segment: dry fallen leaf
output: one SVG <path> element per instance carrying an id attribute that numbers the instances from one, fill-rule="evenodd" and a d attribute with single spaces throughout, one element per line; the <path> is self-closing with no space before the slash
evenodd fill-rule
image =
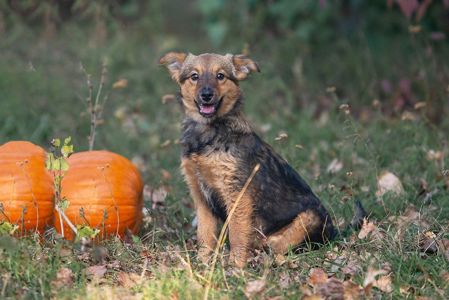
<path id="1" fill-rule="evenodd" d="M 380 275 L 383 275 L 387 273 L 387 271 L 382 269 L 378 270 L 371 267 L 369 267 L 364 280 L 363 287 L 365 291 L 365 294 L 368 294 L 376 281 L 376 277 Z"/>
<path id="2" fill-rule="evenodd" d="M 147 202 L 151 202 L 152 204 L 152 209 L 154 209 L 159 205 L 163 205 L 168 194 L 168 189 L 164 186 L 160 186 L 159 188 L 155 189 L 151 188 L 149 185 L 145 185 L 144 188 L 143 192 L 144 200 Z"/>
<path id="3" fill-rule="evenodd" d="M 57 278 L 52 281 L 52 286 L 56 288 L 66 287 L 70 287 L 73 283 L 74 275 L 71 269 L 64 267 L 63 267 L 57 272 L 56 277 Z"/>
<path id="4" fill-rule="evenodd" d="M 358 238 L 361 239 L 365 239 L 369 235 L 372 233 L 378 233 L 378 227 L 372 222 L 368 221 L 368 219 L 364 218 L 363 221 L 362 227 L 358 235 Z"/>
<path id="5" fill-rule="evenodd" d="M 422 101 L 423 102 L 419 102 L 415 103 L 414 108 L 416 110 L 418 110 L 426 107 L 426 102 Z"/>
<path id="6" fill-rule="evenodd" d="M 99 279 L 103 277 L 107 271 L 107 269 L 105 265 L 96 265 L 88 267 L 85 269 L 86 275 Z"/>
<path id="7" fill-rule="evenodd" d="M 251 281 L 246 284 L 244 292 L 247 297 L 250 298 L 254 297 L 254 296 L 263 292 L 266 286 L 266 281 L 263 279 L 259 279 L 261 280 L 257 280 Z"/>
<path id="8" fill-rule="evenodd" d="M 172 94 L 167 94 L 163 96 L 162 99 L 162 103 L 165 104 L 169 102 L 175 101 L 176 99 L 176 95 Z"/>
<path id="9" fill-rule="evenodd" d="M 419 236 L 419 247 L 422 252 L 428 253 L 430 254 L 438 252 L 438 245 L 436 240 L 437 236 L 431 231 L 426 231 Z"/>
<path id="10" fill-rule="evenodd" d="M 293 281 L 291 277 L 290 276 L 289 272 L 286 272 L 286 271 L 279 274 L 279 286 L 284 289 L 288 288 Z"/>
<path id="11" fill-rule="evenodd" d="M 155 209 L 157 205 L 162 205 L 165 201 L 166 196 L 167 198 L 168 193 L 165 187 L 163 186 L 159 187 L 159 188 L 152 191 L 152 204 L 153 202 L 152 208 Z"/>
<path id="12" fill-rule="evenodd" d="M 279 133 L 277 137 L 275 137 L 275 141 L 279 141 L 284 140 L 288 138 L 288 134 L 284 132 L 280 132 L 282 133 Z"/>
<path id="13" fill-rule="evenodd" d="M 353 276 L 361 272 L 361 266 L 359 261 L 353 257 L 351 257 L 344 267 L 340 270 L 344 273 L 342 274 Z"/>
<path id="14" fill-rule="evenodd" d="M 119 79 L 119 80 L 115 82 L 112 86 L 113 89 L 122 89 L 127 87 L 128 85 L 128 80 L 126 79 Z"/>
<path id="15" fill-rule="evenodd" d="M 275 259 L 276 265 L 281 266 L 286 262 L 286 260 L 285 256 L 281 254 L 277 254 L 275 257 Z"/>
<path id="16" fill-rule="evenodd" d="M 324 283 L 319 285 L 316 289 L 317 294 L 318 294 L 326 299 L 344 299 L 345 290 L 343 284 L 343 282 L 334 277 L 332 277 Z"/>
<path id="17" fill-rule="evenodd" d="M 308 284 L 313 286 L 314 292 L 313 294 L 307 289 L 302 288 L 302 290 L 305 295 L 302 299 L 342 299 L 353 300 L 360 299 L 363 295 L 363 288 L 350 280 L 344 282 L 334 277 L 329 278 L 325 271 L 319 268 L 312 268 L 309 273 Z"/>
<path id="18" fill-rule="evenodd" d="M 339 107 L 339 109 L 345 113 L 347 115 L 351 114 L 350 113 L 350 106 L 347 104 L 341 104 Z"/>
<path id="19" fill-rule="evenodd" d="M 392 286 L 391 277 L 390 275 L 386 275 L 384 276 L 380 276 L 375 282 L 374 280 L 373 287 L 377 288 L 383 292 L 387 293 L 391 293 L 393 289 Z"/>
<path id="20" fill-rule="evenodd" d="M 404 121 L 415 121 L 417 119 L 417 115 L 409 111 L 404 111 L 401 117 L 401 120 Z"/>
<path id="21" fill-rule="evenodd" d="M 378 188 L 376 192 L 376 196 L 378 197 L 382 197 L 385 193 L 390 192 L 395 194 L 398 195 L 402 194 L 404 191 L 402 184 L 398 177 L 392 173 L 387 171 L 385 171 L 379 176 L 377 184 Z"/>
<path id="22" fill-rule="evenodd" d="M 426 156 L 427 160 L 432 161 L 439 161 L 443 159 L 443 153 L 440 151 L 436 151 L 432 149 L 426 153 Z"/>
<path id="23" fill-rule="evenodd" d="M 331 162 L 328 166 L 326 170 L 327 173 L 332 174 L 338 173 L 343 167 L 343 163 L 336 158 L 331 161 Z"/>
<path id="24" fill-rule="evenodd" d="M 363 289 L 357 284 L 349 280 L 350 281 L 347 281 L 343 282 L 344 292 L 344 299 L 347 300 L 354 300 L 361 299 L 363 296 Z"/>
<path id="25" fill-rule="evenodd" d="M 442 271 L 440 274 L 441 278 L 447 283 L 445 284 L 449 284 L 449 272 L 447 271 Z"/>
<path id="26" fill-rule="evenodd" d="M 170 172 L 164 169 L 161 170 L 162 179 L 166 181 L 168 181 L 172 179 L 172 176 Z"/>
<path id="27" fill-rule="evenodd" d="M 413 205 L 409 205 L 401 216 L 392 216 L 387 219 L 392 223 L 396 224 L 398 228 L 395 234 L 395 239 L 402 240 L 406 232 L 412 224 L 419 227 L 423 230 L 427 229 L 429 227 L 429 223 L 424 219 L 420 212 L 416 210 L 416 209 Z"/>
<path id="28" fill-rule="evenodd" d="M 326 272 L 323 269 L 319 268 L 312 268 L 309 273 L 308 283 L 312 286 L 314 287 L 327 282 L 328 278 L 328 276 Z"/>

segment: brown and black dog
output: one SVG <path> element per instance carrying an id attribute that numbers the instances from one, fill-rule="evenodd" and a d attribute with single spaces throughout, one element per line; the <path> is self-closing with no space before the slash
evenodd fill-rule
<path id="1" fill-rule="evenodd" d="M 217 227 L 219 220 L 224 221 L 255 166 L 260 163 L 260 168 L 238 204 L 229 224 L 229 237 L 231 250 L 230 261 L 240 268 L 246 264 L 248 254 L 257 232 L 262 234 L 262 240 L 276 253 L 286 253 L 290 247 L 294 247 L 304 242 L 323 242 L 334 237 L 334 229 L 330 216 L 307 184 L 293 168 L 253 131 L 242 111 L 242 96 L 238 81 L 244 80 L 250 73 L 259 71 L 259 67 L 252 59 L 239 55 L 230 55 L 204 54 L 198 55 L 170 52 L 160 58 L 160 63 L 167 67 L 172 77 L 180 86 L 181 99 L 185 114 L 182 126 L 182 169 L 196 207 L 198 222 L 199 259 L 207 261 L 217 242 Z"/>

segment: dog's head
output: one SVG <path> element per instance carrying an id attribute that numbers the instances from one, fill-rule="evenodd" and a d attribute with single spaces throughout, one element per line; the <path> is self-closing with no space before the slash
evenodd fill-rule
<path id="1" fill-rule="evenodd" d="M 205 53 L 197 56 L 192 54 L 169 52 L 160 59 L 160 63 L 167 67 L 173 79 L 180 85 L 183 105 L 185 109 L 186 114 L 197 121 L 208 122 L 218 117 L 224 116 L 232 110 L 241 97 L 241 92 L 239 86 L 239 81 L 245 79 L 252 72 L 259 71 L 258 65 L 253 60 L 241 55 L 222 55 Z"/>

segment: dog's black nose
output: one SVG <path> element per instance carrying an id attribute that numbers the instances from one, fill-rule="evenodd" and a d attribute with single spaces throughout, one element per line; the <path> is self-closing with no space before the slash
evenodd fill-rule
<path id="1" fill-rule="evenodd" d="M 210 102 L 212 99 L 214 95 L 214 92 L 212 88 L 208 87 L 205 87 L 201 89 L 200 94 L 201 100 L 205 102 Z"/>

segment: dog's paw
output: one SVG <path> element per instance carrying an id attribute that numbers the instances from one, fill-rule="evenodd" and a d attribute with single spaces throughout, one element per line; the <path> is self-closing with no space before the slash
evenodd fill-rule
<path id="1" fill-rule="evenodd" d="M 246 250 L 234 251 L 231 250 L 230 256 L 229 259 L 229 264 L 241 269 L 245 267 L 247 262 L 247 252 Z"/>
<path id="2" fill-rule="evenodd" d="M 287 252 L 289 246 L 285 241 L 285 239 L 281 236 L 271 236 L 267 239 L 266 243 L 272 250 L 274 253 L 279 254 L 285 254 L 285 252 Z"/>

